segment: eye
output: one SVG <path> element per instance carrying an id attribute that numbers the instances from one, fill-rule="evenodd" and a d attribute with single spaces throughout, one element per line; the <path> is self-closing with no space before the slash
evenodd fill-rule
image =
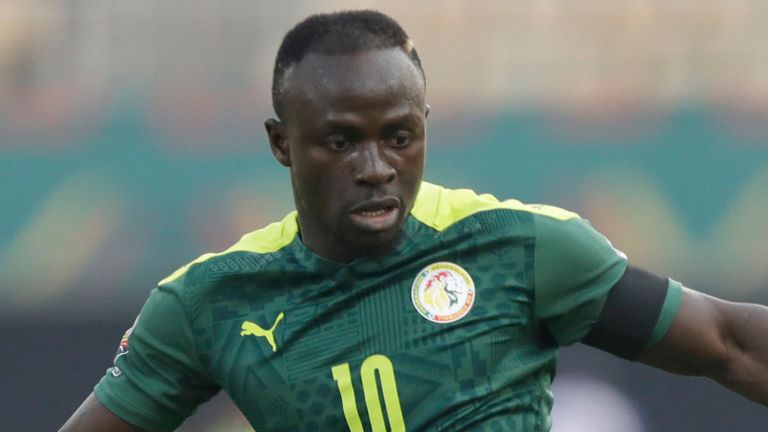
<path id="1" fill-rule="evenodd" d="M 411 143 L 412 139 L 412 135 L 409 133 L 404 131 L 400 131 L 395 134 L 390 140 L 392 146 L 398 148 L 402 148 L 407 146 Z"/>
<path id="2" fill-rule="evenodd" d="M 329 137 L 325 140 L 326 144 L 331 150 L 335 152 L 339 152 L 344 151 L 350 148 L 352 144 L 348 138 L 344 136 L 340 135 L 334 135 Z"/>

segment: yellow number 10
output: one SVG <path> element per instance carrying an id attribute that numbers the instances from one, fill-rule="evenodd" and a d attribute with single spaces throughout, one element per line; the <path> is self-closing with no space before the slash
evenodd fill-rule
<path id="1" fill-rule="evenodd" d="M 388 419 L 392 432 L 405 432 L 405 426 L 397 389 L 392 362 L 385 356 L 377 354 L 364 359 L 360 371 L 366 405 L 373 432 L 387 432 L 377 385 L 376 372 L 378 372 Z M 351 432 L 363 432 L 362 422 L 358 411 L 351 377 L 349 364 L 346 363 L 332 367 L 332 375 L 338 386 L 342 401 L 342 407 L 348 425 Z"/>

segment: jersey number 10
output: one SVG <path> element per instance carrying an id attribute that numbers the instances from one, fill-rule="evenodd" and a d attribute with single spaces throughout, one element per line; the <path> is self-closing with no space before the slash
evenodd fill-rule
<path id="1" fill-rule="evenodd" d="M 387 432 L 379 394 L 376 375 L 378 374 L 391 432 L 405 432 L 405 425 L 396 385 L 393 364 L 386 356 L 376 354 L 366 358 L 361 365 L 360 373 L 363 389 L 364 398 L 373 432 Z M 354 393 L 349 364 L 345 363 L 332 367 L 332 375 L 337 384 L 341 397 L 344 416 L 351 432 L 364 432 Z"/>

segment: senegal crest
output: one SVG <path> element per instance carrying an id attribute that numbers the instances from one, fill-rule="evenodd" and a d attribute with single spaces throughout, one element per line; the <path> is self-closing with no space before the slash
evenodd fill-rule
<path id="1" fill-rule="evenodd" d="M 448 262 L 437 262 L 430 265 L 421 270 L 415 279 L 412 288 L 412 300 L 416 309 L 424 318 L 437 323 L 448 323 L 456 321 L 466 316 L 473 304 L 475 296 L 475 288 L 474 283 L 470 276 L 461 266 Z"/>

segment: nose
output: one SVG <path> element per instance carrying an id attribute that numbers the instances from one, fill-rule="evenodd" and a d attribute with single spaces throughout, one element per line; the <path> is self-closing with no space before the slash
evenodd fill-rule
<path id="1" fill-rule="evenodd" d="M 396 177 L 396 171 L 387 159 L 386 149 L 382 149 L 380 144 L 373 142 L 358 144 L 358 149 L 357 166 L 355 179 L 358 184 L 375 186 L 385 184 L 391 182 Z"/>

